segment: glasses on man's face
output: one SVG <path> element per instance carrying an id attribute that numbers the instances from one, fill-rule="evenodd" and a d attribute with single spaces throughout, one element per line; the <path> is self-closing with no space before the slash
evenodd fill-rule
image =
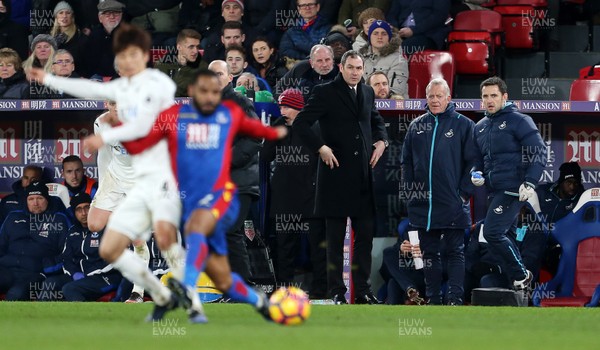
<path id="1" fill-rule="evenodd" d="M 101 14 L 107 17 L 117 17 L 121 15 L 122 13 L 123 12 L 113 11 L 106 11 Z"/>
<path id="2" fill-rule="evenodd" d="M 300 9 L 308 9 L 313 7 L 317 5 L 316 3 L 309 3 L 305 4 L 297 4 L 297 7 Z"/>
<path id="3" fill-rule="evenodd" d="M 60 65 L 68 65 L 74 62 L 72 61 L 74 60 L 66 59 L 64 60 L 58 60 L 53 62 L 53 64 Z"/>

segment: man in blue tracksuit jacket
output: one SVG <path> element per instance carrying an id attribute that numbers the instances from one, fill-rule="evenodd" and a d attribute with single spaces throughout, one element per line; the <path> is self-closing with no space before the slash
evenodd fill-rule
<path id="1" fill-rule="evenodd" d="M 508 231 L 515 228 L 516 219 L 524 203 L 533 195 L 546 163 L 547 150 L 539 132 L 531 117 L 518 112 L 516 106 L 507 102 L 508 97 L 506 83 L 498 77 L 491 77 L 482 82 L 480 88 L 486 116 L 477 123 L 474 133 L 480 155 L 478 162 L 472 173 L 471 179 L 474 185 L 479 186 L 486 184 L 491 194 L 483 232 L 484 238 L 488 241 L 490 251 L 501 259 L 503 272 L 507 274 L 515 290 L 528 289 L 534 276 L 526 269 L 519 251 L 515 244 L 507 236 Z"/>
<path id="2" fill-rule="evenodd" d="M 52 277 L 47 280 L 48 285 L 62 291 L 62 296 L 65 301 L 94 301 L 107 293 L 117 289 L 122 278 L 121 274 L 99 256 L 99 246 L 102 236 L 102 232 L 92 232 L 88 229 L 87 221 L 91 200 L 90 195 L 84 192 L 78 192 L 71 198 L 70 207 L 74 213 L 76 220 L 69 230 L 62 256 L 64 275 Z M 57 283 L 50 283 L 51 280 Z"/>
<path id="3" fill-rule="evenodd" d="M 49 196 L 48 189 L 44 183 L 37 181 L 32 183 L 25 189 L 26 197 L 26 209 L 14 211 L 8 214 L 0 230 L 0 293 L 6 293 L 6 300 L 25 300 L 38 299 L 44 292 L 43 281 L 46 275 L 55 273 L 62 268 L 59 257 L 64 245 L 69 225 L 67 217 L 62 213 L 49 209 Z"/>
<path id="4" fill-rule="evenodd" d="M 442 267 L 440 253 L 440 241 L 444 239 L 447 258 L 448 284 L 449 288 L 446 302 L 451 305 L 462 305 L 464 277 L 464 241 L 465 231 L 470 225 L 470 216 L 469 199 L 473 189 L 469 174 L 476 161 L 478 155 L 473 137 L 474 122 L 455 111 L 455 105 L 450 100 L 450 89 L 444 79 L 433 79 L 426 88 L 427 104 L 427 113 L 411 122 L 404 142 L 401 161 L 403 178 L 400 191 L 400 197 L 407 201 L 408 215 L 411 227 L 419 232 L 420 246 L 425 263 L 424 272 L 426 284 L 426 294 L 430 304 L 442 304 L 441 286 L 442 278 Z"/>

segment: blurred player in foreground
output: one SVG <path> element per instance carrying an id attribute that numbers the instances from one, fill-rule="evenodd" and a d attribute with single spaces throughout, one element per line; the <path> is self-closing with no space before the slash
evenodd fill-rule
<path id="1" fill-rule="evenodd" d="M 182 210 L 185 236 L 188 247 L 183 284 L 174 279 L 169 280 L 169 287 L 177 293 L 192 323 L 206 323 L 207 319 L 202 310 L 196 310 L 193 305 L 199 302 L 196 287 L 199 274 L 204 270 L 217 287 L 233 300 L 253 305 L 265 318 L 270 319 L 268 309 L 269 303 L 265 294 L 254 290 L 247 286 L 239 275 L 231 272 L 227 256 L 226 232 L 236 220 L 239 209 L 235 185 L 230 179 L 232 141 L 237 133 L 272 140 L 285 137 L 287 131 L 285 127 L 273 128 L 263 126 L 260 121 L 247 118 L 241 108 L 229 101 L 222 102 L 218 76 L 213 71 L 201 70 L 196 75 L 188 91 L 193 98 L 192 104 L 172 107 L 160 114 L 149 135 L 138 141 L 124 143 L 131 154 L 143 152 L 158 142 L 168 140 L 173 172 L 177 178 L 183 204 Z"/>
<path id="2" fill-rule="evenodd" d="M 127 193 L 133 186 L 135 178 L 130 156 L 120 142 L 106 144 L 98 150 L 97 162 L 99 178 L 99 188 L 91 204 L 88 220 L 88 226 L 95 232 L 99 232 L 104 229 L 111 214 L 125 198 Z M 94 135 L 100 135 L 105 131 L 120 124 L 115 101 L 106 101 L 108 111 L 100 115 L 94 122 Z M 150 258 L 150 252 L 145 241 L 133 242 L 135 253 L 148 265 Z M 134 285 L 130 297 L 124 302 L 129 303 L 138 303 L 143 302 L 144 290 L 140 285 Z M 114 68 L 118 73 L 118 67 Z"/>
<path id="3" fill-rule="evenodd" d="M 177 297 L 156 278 L 140 258 L 127 248 L 132 241 L 147 241 L 153 226 L 157 243 L 170 266 L 175 278 L 181 278 L 183 269 L 180 263 L 185 255 L 182 247 L 177 243 L 176 233 L 181 213 L 181 204 L 175 180 L 169 166 L 168 144 L 164 141 L 157 143 L 142 153 L 138 153 L 131 159 L 134 172 L 135 183 L 124 200 L 110 217 L 100 248 L 100 256 L 111 264 L 133 283 L 141 286 L 150 293 L 155 303 L 154 310 L 148 320 L 161 320 L 167 310 L 177 307 Z M 121 78 L 105 83 L 101 83 L 80 79 L 57 78 L 38 69 L 31 69 L 28 73 L 29 78 L 74 96 L 116 101 L 119 119 L 124 124 L 105 130 L 99 135 L 90 136 L 84 140 L 84 148 L 92 152 L 107 144 L 134 140 L 147 135 L 152 128 L 159 113 L 173 104 L 176 86 L 169 77 L 156 70 L 145 68 L 150 57 L 151 38 L 147 32 L 137 27 L 122 23 L 115 35 L 113 45 L 116 62 Z"/>

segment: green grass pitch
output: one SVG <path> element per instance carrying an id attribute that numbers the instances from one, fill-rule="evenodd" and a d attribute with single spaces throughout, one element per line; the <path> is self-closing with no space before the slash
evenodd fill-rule
<path id="1" fill-rule="evenodd" d="M 445 307 L 325 305 L 313 305 L 311 316 L 305 324 L 293 328 L 266 322 L 247 305 L 233 304 L 214 304 L 204 305 L 210 322 L 204 325 L 192 325 L 188 323 L 184 311 L 180 309 L 167 315 L 166 319 L 158 323 L 146 323 L 142 321 L 152 308 L 152 304 L 82 303 L 0 302 L 0 350 L 34 349 L 39 350 L 64 349 L 140 350 L 145 349 L 241 349 L 363 349 L 367 350 L 390 349 L 503 349 L 600 349 L 600 308 L 553 308 Z"/>

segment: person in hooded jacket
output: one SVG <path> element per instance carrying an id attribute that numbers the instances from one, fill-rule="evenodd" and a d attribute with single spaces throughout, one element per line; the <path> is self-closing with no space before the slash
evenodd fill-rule
<path id="1" fill-rule="evenodd" d="M 402 53 L 401 46 L 401 39 L 388 23 L 384 21 L 377 20 L 372 23 L 368 30 L 369 44 L 363 47 L 358 51 L 365 57 L 365 65 L 363 73 L 365 80 L 372 73 L 376 71 L 382 71 L 387 75 L 390 89 L 393 93 L 401 96 L 406 99 L 408 98 L 408 64 Z"/>

